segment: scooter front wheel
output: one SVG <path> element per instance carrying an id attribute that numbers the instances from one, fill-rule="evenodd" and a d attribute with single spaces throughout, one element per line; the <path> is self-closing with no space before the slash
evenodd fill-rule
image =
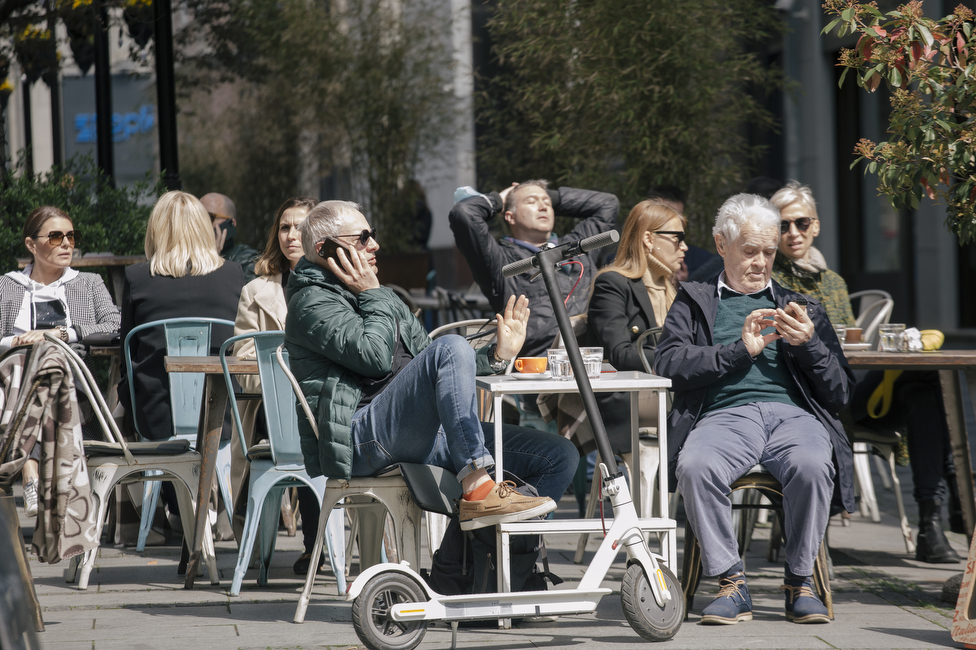
<path id="1" fill-rule="evenodd" d="M 410 650 L 418 646 L 425 636 L 427 625 L 426 621 L 415 621 L 407 622 L 393 620 L 392 608 L 399 603 L 410 602 L 426 602 L 427 598 L 422 588 L 409 576 L 396 572 L 386 572 L 378 574 L 368 581 L 360 595 L 354 600 L 352 608 L 352 619 L 355 631 L 364 645 L 371 650 Z"/>
<path id="2" fill-rule="evenodd" d="M 650 641 L 665 641 L 671 639 L 681 626 L 685 615 L 685 601 L 678 581 L 669 568 L 662 564 L 659 565 L 672 598 L 661 608 L 655 599 L 650 585 L 642 567 L 639 563 L 633 563 L 626 569 L 621 586 L 621 602 L 623 611 L 628 622 L 635 631 L 643 638 Z"/>

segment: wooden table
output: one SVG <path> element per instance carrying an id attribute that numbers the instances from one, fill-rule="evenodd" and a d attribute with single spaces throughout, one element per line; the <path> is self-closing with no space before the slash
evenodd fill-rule
<path id="1" fill-rule="evenodd" d="M 126 266 L 146 261 L 145 254 L 122 256 L 106 253 L 89 253 L 84 255 L 77 255 L 73 257 L 70 267 L 77 268 L 103 267 L 107 269 L 110 282 L 108 287 L 116 304 L 121 306 L 121 301 L 124 282 L 124 271 Z M 19 258 L 18 263 L 18 268 L 22 269 L 32 262 L 28 258 Z"/>
<path id="2" fill-rule="evenodd" d="M 192 589 L 199 567 L 208 508 L 204 505 L 209 502 L 211 487 L 215 476 L 217 450 L 219 445 L 228 396 L 220 361 L 218 356 L 194 357 L 164 356 L 164 366 L 167 372 L 205 373 L 204 398 L 201 409 L 200 424 L 196 448 L 201 455 L 200 481 L 197 494 L 196 528 L 186 571 L 185 588 Z M 228 367 L 230 374 L 258 374 L 257 360 L 242 361 L 233 356 L 227 356 Z"/>
<path id="3" fill-rule="evenodd" d="M 859 370 L 935 370 L 939 372 L 953 457 L 966 530 L 973 531 L 976 526 L 976 494 L 974 490 L 972 461 L 966 424 L 960 372 L 965 372 L 971 403 L 976 404 L 976 350 L 940 350 L 927 352 L 910 352 L 895 353 L 866 351 L 862 352 L 848 351 L 844 353 L 851 368 Z"/>

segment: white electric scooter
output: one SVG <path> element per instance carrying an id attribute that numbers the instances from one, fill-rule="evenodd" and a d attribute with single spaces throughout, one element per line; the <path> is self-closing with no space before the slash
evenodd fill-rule
<path id="1" fill-rule="evenodd" d="M 685 617 L 685 601 L 674 573 L 662 563 L 664 558 L 651 553 L 646 543 L 628 485 L 622 473 L 611 474 L 602 462 L 599 467 L 603 483 L 603 492 L 610 497 L 614 515 L 611 527 L 577 587 L 573 589 L 445 596 L 431 590 L 423 578 L 405 562 L 400 564 L 384 563 L 367 568 L 351 585 L 346 598 L 353 601 L 352 616 L 357 636 L 371 650 L 410 650 L 422 642 L 429 621 L 448 621 L 452 627 L 452 648 L 456 647 L 457 625 L 460 621 L 515 618 L 531 616 L 593 613 L 602 597 L 612 592 L 600 586 L 621 547 L 627 550 L 628 565 L 621 584 L 621 604 L 628 622 L 642 638 L 652 641 L 666 641 L 676 634 Z M 555 265 L 582 253 L 615 242 L 620 238 L 614 230 L 576 242 L 543 250 L 531 257 L 508 265 L 502 270 L 507 278 L 538 268 L 545 283 L 601 457 L 605 459 L 614 457 L 555 276 Z"/>

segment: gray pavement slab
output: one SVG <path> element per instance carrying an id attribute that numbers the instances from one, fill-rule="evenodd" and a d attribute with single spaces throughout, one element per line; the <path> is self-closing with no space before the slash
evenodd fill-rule
<path id="1" fill-rule="evenodd" d="M 199 577 L 193 590 L 183 590 L 183 577 L 176 574 L 180 551 L 174 537 L 167 546 L 150 547 L 143 553 L 108 545 L 101 547 L 87 592 L 63 581 L 64 563 L 52 566 L 33 561 L 31 566 L 47 629 L 39 636 L 44 650 L 204 650 L 330 648 L 341 649 L 362 648 L 351 623 L 351 605 L 337 594 L 334 576 L 318 576 L 304 625 L 291 623 L 304 578 L 293 573 L 291 566 L 301 551 L 301 535 L 289 537 L 279 534 L 268 587 L 257 587 L 257 569 L 248 570 L 239 597 L 228 593 L 238 557 L 234 542 L 216 543 L 220 585 L 213 586 L 206 575 Z M 666 649 L 757 648 L 961 648 L 949 638 L 954 605 L 940 602 L 942 582 L 965 569 L 965 562 L 952 565 L 926 565 L 905 552 L 892 493 L 883 489 L 876 476 L 875 488 L 881 501 L 882 519 L 877 524 L 855 513 L 846 527 L 838 516 L 832 519 L 827 533 L 834 567 L 833 591 L 836 620 L 824 625 L 794 625 L 783 617 L 782 562 L 766 560 L 769 528 L 758 528 L 745 561 L 754 603 L 754 620 L 731 626 L 700 626 L 700 611 L 717 591 L 713 579 L 702 579 L 690 616 L 673 639 L 659 645 Z M 484 650 L 534 648 L 630 648 L 647 644 L 627 624 L 620 605 L 619 582 L 625 568 L 621 554 L 603 584 L 613 590 L 591 614 L 563 617 L 552 623 L 518 624 L 511 631 L 491 627 L 459 630 L 458 647 Z M 586 566 L 572 563 L 578 535 L 546 538 L 553 570 L 570 584 L 580 579 Z M 446 625 L 432 625 L 420 646 L 421 650 L 449 649 L 452 634 Z M 899 468 L 909 521 L 917 520 L 908 468 Z M 574 517 L 576 506 L 572 496 L 561 502 L 558 517 Z M 960 556 L 967 553 L 965 536 L 948 534 Z M 600 538 L 591 535 L 586 558 L 591 558 Z M 30 522 L 21 519 L 27 537 L 32 533 Z M 679 524 L 679 573 L 683 531 Z"/>

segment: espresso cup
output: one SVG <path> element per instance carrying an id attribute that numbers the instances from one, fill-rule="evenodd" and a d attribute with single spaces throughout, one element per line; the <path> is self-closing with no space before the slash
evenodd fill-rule
<path id="1" fill-rule="evenodd" d="M 862 332 L 862 328 L 847 328 L 845 334 L 845 343 L 850 344 L 857 344 L 861 342 Z"/>
<path id="2" fill-rule="evenodd" d="M 514 366 L 517 372 L 530 374 L 545 373 L 547 366 L 547 357 L 524 357 L 516 359 Z"/>

